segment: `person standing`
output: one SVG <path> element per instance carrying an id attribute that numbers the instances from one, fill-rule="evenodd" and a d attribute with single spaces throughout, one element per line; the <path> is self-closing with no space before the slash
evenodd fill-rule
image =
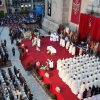
<path id="1" fill-rule="evenodd" d="M 4 57 L 4 61 L 3 59 L 5 66 L 7 64 L 7 60 L 5 55 Z"/>
<path id="2" fill-rule="evenodd" d="M 4 43 L 6 47 L 6 40 L 4 40 Z"/>
<path id="3" fill-rule="evenodd" d="M 14 40 L 12 36 L 11 38 L 11 44 L 13 44 L 13 40 Z"/>
<path id="4" fill-rule="evenodd" d="M 14 57 L 15 55 L 15 48 L 13 46 L 12 51 Z"/>
<path id="5" fill-rule="evenodd" d="M 5 55 L 8 62 L 8 58 L 9 56 L 7 51 L 5 54 Z"/>
<path id="6" fill-rule="evenodd" d="M 37 41 L 35 42 L 37 42 L 37 46 L 36 47 L 37 51 L 40 51 L 41 41 L 39 37 L 37 37 Z"/>

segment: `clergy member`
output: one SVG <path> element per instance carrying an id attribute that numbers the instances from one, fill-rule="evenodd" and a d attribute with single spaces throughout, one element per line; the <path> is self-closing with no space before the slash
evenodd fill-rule
<path id="1" fill-rule="evenodd" d="M 37 48 L 36 46 L 37 51 L 40 51 L 41 41 L 39 37 L 37 37 Z"/>

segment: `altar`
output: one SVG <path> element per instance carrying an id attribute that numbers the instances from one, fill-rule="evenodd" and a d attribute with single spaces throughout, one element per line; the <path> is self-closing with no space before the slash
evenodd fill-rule
<path id="1" fill-rule="evenodd" d="M 52 46 L 47 46 L 47 50 L 49 51 L 51 55 L 56 53 L 56 49 Z"/>

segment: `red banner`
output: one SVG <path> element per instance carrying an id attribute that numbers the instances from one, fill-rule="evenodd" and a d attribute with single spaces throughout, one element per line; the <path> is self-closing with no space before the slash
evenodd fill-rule
<path id="1" fill-rule="evenodd" d="M 79 22 L 79 18 L 81 5 L 81 0 L 73 0 L 72 7 L 71 22 L 72 22 L 76 24 L 80 23 Z"/>

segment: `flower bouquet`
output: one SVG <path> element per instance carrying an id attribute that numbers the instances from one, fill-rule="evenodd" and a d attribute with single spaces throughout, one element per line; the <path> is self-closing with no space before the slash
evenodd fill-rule
<path id="1" fill-rule="evenodd" d="M 61 91 L 59 87 L 58 86 L 55 88 L 58 93 L 60 93 L 60 91 Z"/>
<path id="2" fill-rule="evenodd" d="M 48 79 L 50 77 L 49 73 L 45 73 L 45 75 Z"/>
<path id="3" fill-rule="evenodd" d="M 48 70 L 48 67 L 47 66 L 43 66 L 42 64 L 41 69 L 44 71 Z"/>

